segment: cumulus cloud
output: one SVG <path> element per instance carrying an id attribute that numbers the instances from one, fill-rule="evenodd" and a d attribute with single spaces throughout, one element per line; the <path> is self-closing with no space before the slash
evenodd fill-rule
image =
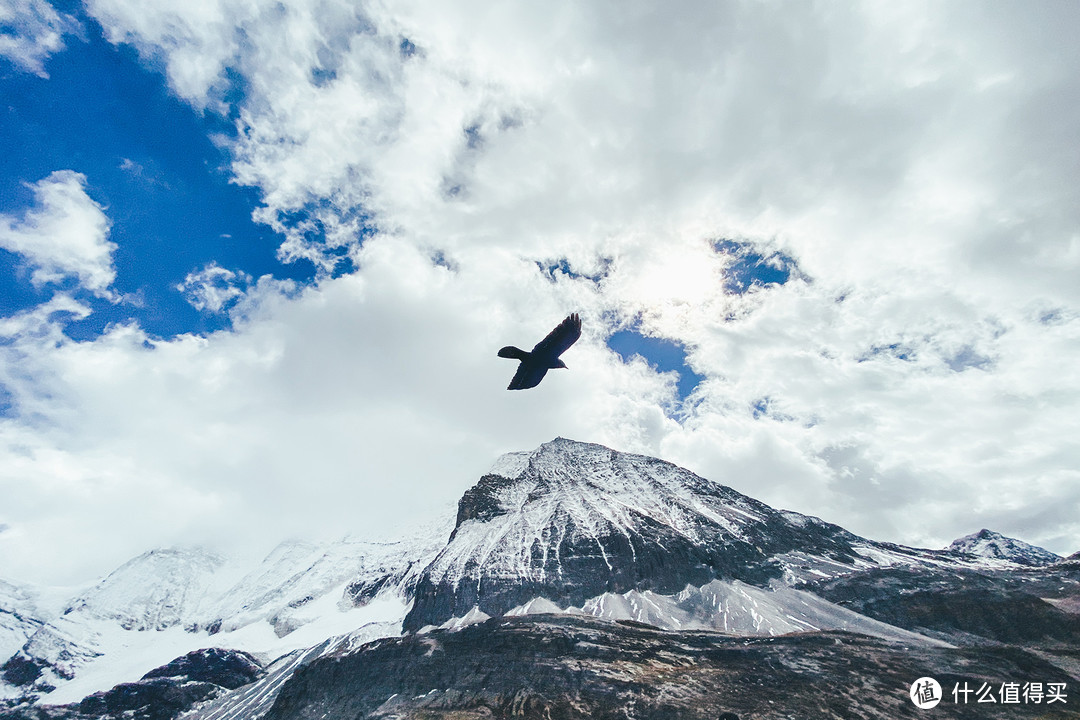
<path id="1" fill-rule="evenodd" d="M 235 101 L 234 180 L 260 189 L 259 220 L 281 232 L 283 259 L 309 258 L 326 271 L 318 285 L 297 292 L 263 281 L 243 291 L 230 270 L 210 265 L 184 282 L 193 302 L 234 315 L 234 331 L 156 342 L 129 325 L 82 344 L 57 336 L 55 313 L 23 318 L 1 347 L 20 414 L 4 421 L 5 493 L 17 499 L 1 542 L 12 559 L 44 538 L 96 537 L 97 560 L 64 556 L 100 571 L 149 545 L 191 539 L 220 542 L 351 531 L 387 532 L 402 516 L 423 517 L 457 498 L 501 451 L 530 448 L 559 434 L 664 457 L 779 507 L 815 514 L 871 537 L 937 547 L 986 525 L 1065 554 L 1080 545 L 1080 524 L 1058 508 L 1075 496 L 1080 438 L 1079 209 L 1070 195 L 1080 158 L 1073 132 L 1080 118 L 1080 50 L 1068 35 L 1080 11 L 1070 4 L 772 5 L 757 2 L 687 5 L 674 14 L 651 3 L 481 7 L 467 1 L 357 5 L 304 0 L 263 8 L 227 0 L 150 8 L 124 0 L 95 0 L 88 5 L 114 41 L 134 42 L 145 58 L 163 62 L 175 93 L 211 113 Z M 563 371 L 529 394 L 503 391 L 512 367 L 493 350 L 536 340 L 570 310 L 583 313 L 585 333 Z M 628 326 L 681 343 L 701 382 L 678 415 L 675 379 L 637 360 L 625 364 L 603 344 L 612 330 Z M 731 293 L 734 257 L 714 250 L 725 239 L 797 266 L 786 284 Z M 331 278 L 343 254 L 357 270 Z"/>
<path id="2" fill-rule="evenodd" d="M 0 4 L 0 54 L 24 70 L 45 78 L 49 77 L 44 66 L 46 59 L 64 48 L 63 35 L 79 31 L 78 23 L 68 15 L 60 15 L 46 0 L 3 0 Z"/>
<path id="3" fill-rule="evenodd" d="M 62 281 L 66 278 L 75 278 L 80 285 L 100 296 L 110 296 L 109 288 L 116 276 L 111 257 L 116 245 L 108 240 L 110 223 L 101 206 L 88 196 L 85 189 L 86 177 L 70 170 L 60 170 L 32 185 L 37 205 L 19 218 L 0 214 L 0 247 L 22 255 L 32 268 L 31 281 L 38 286 Z"/>

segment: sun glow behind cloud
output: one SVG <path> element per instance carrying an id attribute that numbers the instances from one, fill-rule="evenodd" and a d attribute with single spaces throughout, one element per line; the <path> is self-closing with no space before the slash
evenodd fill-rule
<path id="1" fill-rule="evenodd" d="M 558 435 L 659 455 L 770 503 L 823 517 L 878 539 L 940 545 L 985 525 L 1069 553 L 1080 543 L 1077 496 L 1080 297 L 1072 183 L 1079 153 L 1069 131 L 1078 119 L 1077 48 L 1059 30 L 1075 22 L 1075 11 L 1047 4 L 1025 12 L 982 5 L 889 8 L 869 2 L 823 12 L 812 5 L 701 4 L 671 16 L 658 7 L 554 5 L 543 10 L 417 2 L 388 6 L 294 0 L 271 8 L 227 1 L 152 7 L 124 0 L 94 0 L 87 5 L 108 38 L 162 71 L 173 94 L 200 114 L 229 158 L 228 175 L 254 197 L 256 226 L 185 225 L 181 209 L 170 217 L 194 234 L 210 232 L 225 260 L 170 233 L 164 250 L 141 244 L 120 204 L 97 203 L 117 250 L 174 262 L 159 284 L 194 317 L 170 333 L 146 332 L 157 319 L 149 309 L 72 341 L 71 319 L 105 311 L 64 290 L 9 313 L 0 326 L 4 479 L 0 542 L 10 572 L 56 579 L 102 571 L 154 544 L 276 542 L 284 534 L 384 533 L 453 502 L 501 451 L 529 448 Z M 533 393 L 506 393 L 511 368 L 493 350 L 535 342 L 571 310 L 583 313 L 585 334 L 558 371 Z M 613 334 L 630 330 L 677 346 L 702 380 L 678 415 L 679 383 L 643 357 L 609 348 Z M 64 57 L 85 57 L 68 48 L 41 66 L 55 79 Z M 31 209 L 29 203 L 4 212 L 10 234 Z M 115 279 L 99 274 L 101 290 L 124 284 L 127 265 L 117 262 Z M 133 179 L 136 164 L 127 153 L 112 166 Z M 152 158 L 138 157 L 144 181 L 154 173 Z M 268 256 L 245 264 L 241 244 Z M 88 199 L 103 181 L 85 171 Z"/>
<path id="2" fill-rule="evenodd" d="M 699 242 L 684 248 L 673 248 L 667 245 L 654 246 L 654 253 L 638 269 L 638 275 L 631 278 L 621 290 L 631 302 L 637 302 L 647 309 L 665 305 L 700 305 L 715 294 L 715 288 L 723 283 L 722 267 L 704 243 Z"/>

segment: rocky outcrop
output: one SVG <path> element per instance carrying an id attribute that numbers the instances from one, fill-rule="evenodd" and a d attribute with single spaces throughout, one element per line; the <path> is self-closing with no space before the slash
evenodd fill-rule
<path id="1" fill-rule="evenodd" d="M 866 616 L 899 627 L 967 644 L 978 642 L 1065 644 L 1080 646 L 1080 615 L 1061 609 L 1072 607 L 1080 597 L 1080 570 L 1008 570 L 993 572 L 978 572 L 953 569 L 947 571 L 921 568 L 906 567 L 870 570 L 848 576 L 808 584 L 802 587 L 821 597 Z"/>

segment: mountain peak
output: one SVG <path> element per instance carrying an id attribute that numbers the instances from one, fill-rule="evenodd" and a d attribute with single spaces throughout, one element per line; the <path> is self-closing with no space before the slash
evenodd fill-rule
<path id="1" fill-rule="evenodd" d="M 699 586 L 721 577 L 762 585 L 785 574 L 785 565 L 777 556 L 796 551 L 848 566 L 854 564 L 853 536 L 837 527 L 780 512 L 760 502 L 661 459 L 616 451 L 601 445 L 557 438 L 531 451 L 506 454 L 460 499 L 456 526 L 448 544 L 424 572 L 406 628 L 415 629 L 467 613 L 474 605 L 493 617 L 540 595 L 566 606 L 606 592 L 645 590 L 673 593 L 690 584 Z"/>
<path id="2" fill-rule="evenodd" d="M 959 538 L 948 546 L 947 550 L 996 559 L 1001 559 L 1027 566 L 1046 566 L 1060 561 L 1061 557 L 1045 549 L 1014 538 L 1009 537 L 985 528 L 978 532 Z"/>
<path id="3" fill-rule="evenodd" d="M 699 495 L 720 496 L 725 504 L 740 507 L 733 522 L 724 522 L 719 516 L 709 516 L 708 521 L 719 522 L 737 535 L 738 518 L 757 518 L 759 503 L 724 486 L 707 481 L 676 465 L 656 458 L 619 452 L 602 445 L 558 437 L 530 451 L 508 453 L 501 456 L 487 473 L 459 500 L 458 527 L 469 521 L 487 523 L 498 516 L 526 513 L 543 515 L 542 521 L 570 522 L 576 529 L 591 528 L 598 523 L 612 523 L 623 534 L 641 516 L 648 517 L 659 525 L 693 533 L 694 520 L 705 508 L 699 503 L 688 502 L 688 498 Z"/>
<path id="4" fill-rule="evenodd" d="M 602 445 L 573 440 L 559 436 L 550 441 L 543 443 L 533 450 L 518 451 L 502 454 L 495 462 L 487 474 L 496 475 L 510 479 L 517 478 L 533 461 L 550 462 L 558 458 L 581 457 L 595 456 L 600 457 L 609 457 L 614 451 Z"/>

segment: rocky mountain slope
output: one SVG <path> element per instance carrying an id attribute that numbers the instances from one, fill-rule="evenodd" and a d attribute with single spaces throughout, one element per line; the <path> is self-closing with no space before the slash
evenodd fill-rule
<path id="1" fill-rule="evenodd" d="M 128 718 L 132 720 L 169 720 L 198 703 L 207 701 L 228 691 L 249 685 L 265 674 L 258 660 L 249 654 L 233 650 L 207 649 L 189 653 L 149 672 L 134 682 L 121 683 L 109 690 L 92 694 L 75 703 L 64 706 L 23 707 L 6 712 L 0 707 L 0 720 L 64 718 L 70 720 L 80 720 L 84 718 Z"/>
<path id="2" fill-rule="evenodd" d="M 898 567 L 873 570 L 800 586 L 816 596 L 887 624 L 957 644 L 1009 643 L 1053 649 L 1074 647 L 1080 649 L 1080 572 L 1054 569 L 987 572 Z"/>

